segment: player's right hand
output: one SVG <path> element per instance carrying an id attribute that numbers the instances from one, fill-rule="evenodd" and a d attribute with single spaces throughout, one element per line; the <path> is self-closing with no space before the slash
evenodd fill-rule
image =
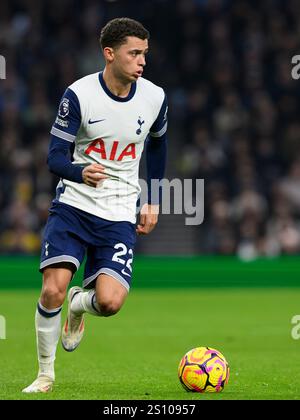
<path id="1" fill-rule="evenodd" d="M 82 172 L 82 176 L 84 183 L 92 187 L 97 187 L 98 183 L 103 180 L 108 178 L 108 176 L 104 174 L 105 168 L 100 164 L 95 163 L 85 167 Z"/>

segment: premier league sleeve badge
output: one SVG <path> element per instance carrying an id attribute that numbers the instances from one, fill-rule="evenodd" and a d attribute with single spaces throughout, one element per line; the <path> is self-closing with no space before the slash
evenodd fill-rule
<path id="1" fill-rule="evenodd" d="M 69 99 L 65 98 L 63 98 L 60 104 L 58 112 L 59 117 L 64 118 L 69 114 Z"/>

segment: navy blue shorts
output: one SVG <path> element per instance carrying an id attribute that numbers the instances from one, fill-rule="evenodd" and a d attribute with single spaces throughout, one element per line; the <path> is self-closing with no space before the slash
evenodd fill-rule
<path id="1" fill-rule="evenodd" d="M 126 221 L 116 222 L 103 219 L 63 203 L 55 203 L 49 210 L 50 214 L 44 232 L 42 245 L 40 271 L 42 271 L 45 267 L 62 262 L 71 262 L 78 270 L 86 255 L 87 259 L 85 265 L 84 274 L 83 287 L 88 288 L 92 288 L 98 276 L 102 273 L 110 275 L 117 280 L 128 290 L 130 286 L 132 271 L 133 252 L 136 240 L 136 228 L 134 224 Z"/>

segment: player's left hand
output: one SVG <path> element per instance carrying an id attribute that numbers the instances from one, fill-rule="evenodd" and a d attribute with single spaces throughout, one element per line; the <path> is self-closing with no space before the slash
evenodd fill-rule
<path id="1" fill-rule="evenodd" d="M 159 207 L 159 205 L 144 204 L 140 212 L 140 218 L 138 226 L 137 224 L 136 233 L 139 235 L 145 235 L 151 232 L 155 227 L 158 221 Z"/>

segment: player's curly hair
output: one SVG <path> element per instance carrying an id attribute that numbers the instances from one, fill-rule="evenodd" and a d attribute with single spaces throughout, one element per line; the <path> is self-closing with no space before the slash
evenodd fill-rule
<path id="1" fill-rule="evenodd" d="M 110 21 L 105 25 L 101 31 L 100 39 L 99 39 L 102 50 L 106 47 L 116 48 L 125 43 L 126 43 L 126 37 L 131 36 L 136 37 L 143 40 L 151 38 L 149 33 L 140 22 L 126 17 L 121 18 L 116 18 Z"/>

